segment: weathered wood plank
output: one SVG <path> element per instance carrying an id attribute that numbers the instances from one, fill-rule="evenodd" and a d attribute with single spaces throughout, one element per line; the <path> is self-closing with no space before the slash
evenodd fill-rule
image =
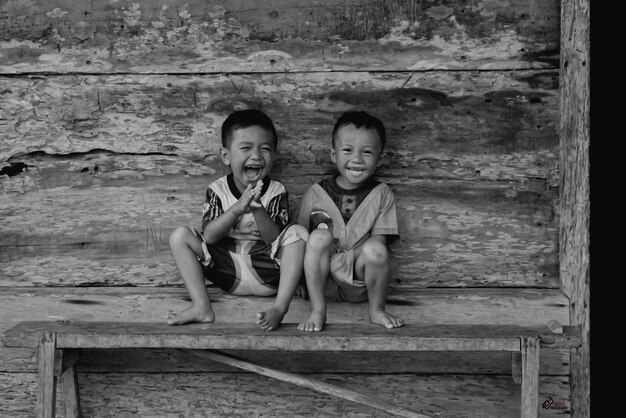
<path id="1" fill-rule="evenodd" d="M 2 78 L 3 141 L 0 145 L 0 163 L 28 163 L 46 154 L 57 156 L 71 155 L 73 160 L 84 158 L 92 161 L 82 166 L 73 165 L 70 169 L 86 169 L 102 172 L 129 170 L 141 172 L 206 172 L 208 166 L 214 170 L 221 166 L 218 156 L 220 127 L 227 115 L 236 108 L 260 107 L 275 119 L 280 138 L 280 167 L 303 169 L 316 173 L 332 165 L 328 153 L 331 129 L 338 113 L 351 109 L 367 110 L 379 116 L 387 125 L 389 140 L 382 169 L 384 173 L 409 175 L 421 178 L 440 178 L 474 180 L 517 180 L 538 178 L 547 179 L 549 185 L 559 185 L 552 172 L 557 167 L 558 73 L 553 71 L 510 71 L 506 72 L 382 73 L 229 74 L 199 76 L 187 75 L 97 75 L 17 77 Z M 176 167 L 174 156 L 185 157 L 195 164 Z M 121 157 L 98 164 L 97 158 L 107 154 Z M 152 156 L 142 160 L 138 156 Z"/>
<path id="2" fill-rule="evenodd" d="M 591 417 L 590 394 L 590 283 L 590 139 L 590 0 L 576 0 L 562 3 L 562 19 L 559 104 L 560 114 L 559 136 L 560 140 L 560 183 L 562 187 L 559 204 L 560 222 L 559 234 L 560 250 L 560 273 L 561 287 L 570 298 L 570 319 L 582 327 L 584 343 L 583 348 L 572 352 L 572 379 L 571 383 L 573 416 L 583 418 Z"/>
<path id="3" fill-rule="evenodd" d="M 234 350 L 224 350 L 228 353 L 259 365 L 296 373 L 323 373 L 331 369 L 334 373 L 377 373 L 456 374 L 491 374 L 504 375 L 512 373 L 511 354 L 506 352 L 491 352 L 486 354 L 481 352 L 387 352 L 384 356 L 370 352 L 282 352 L 278 362 L 274 352 L 266 351 Z M 208 361 L 202 350 L 177 349 L 91 349 L 83 351 L 77 367 L 79 372 L 163 372 L 167 373 L 184 372 L 235 372 L 237 369 Z M 0 348 L 0 372 L 32 372 L 37 370 L 37 359 L 35 349 Z M 540 375 L 552 375 L 569 376 L 569 351 L 559 349 L 541 350 L 540 367 Z"/>
<path id="4" fill-rule="evenodd" d="M 10 248 L 2 252 L 4 285 L 101 283 L 111 285 L 178 284 L 166 243 L 169 232 L 176 224 L 193 222 L 208 180 L 224 173 L 217 157 L 219 127 L 225 115 L 238 106 L 259 106 L 276 115 L 282 141 L 275 176 L 284 181 L 295 198 L 310 184 L 333 169 L 326 149 L 335 113 L 350 108 L 366 108 L 384 118 L 390 130 L 388 153 L 379 173 L 398 193 L 402 228 L 409 238 L 398 244 L 397 286 L 527 286 L 556 287 L 558 272 L 554 202 L 556 193 L 556 74 L 524 71 L 519 73 L 455 73 L 412 75 L 394 73 L 361 75 L 324 73 L 244 76 L 94 76 L 23 78 L 5 78 L 7 86 L 3 91 L 6 134 L 0 146 L 0 162 L 3 172 L 0 213 L 6 220 L 2 237 Z"/>
<path id="5" fill-rule="evenodd" d="M 44 319 L 67 320 L 153 321 L 164 316 L 168 310 L 180 311 L 189 304 L 186 290 L 178 288 L 87 288 L 0 288 L 0 322 L 1 332 L 19 321 Z M 480 323 L 531 325 L 545 323 L 554 317 L 562 324 L 568 324 L 567 301 L 560 291 L 547 289 L 424 289 L 395 291 L 390 294 L 388 307 L 390 311 L 403 317 L 410 323 L 423 324 L 444 322 L 449 324 Z M 485 356 L 478 353 L 438 355 L 431 353 L 396 355 L 390 353 L 381 359 L 365 353 L 356 353 L 348 357 L 333 352 L 326 355 L 306 353 L 299 355 L 285 353 L 281 357 L 285 370 L 308 372 L 335 370 L 339 372 L 399 372 L 403 371 L 419 373 L 510 373 L 511 364 L 510 355 L 489 354 Z M 89 350 L 78 367 L 93 371 L 145 371 L 158 363 L 163 371 L 225 371 L 205 362 L 199 352 L 184 350 L 165 353 L 157 350 L 114 352 Z M 254 313 L 269 306 L 271 299 L 232 297 L 214 289 L 209 289 L 217 315 L 216 323 L 242 322 L 254 323 Z M 36 370 L 36 351 L 30 350 L 0 348 L 0 365 L 4 371 Z M 365 305 L 329 303 L 329 321 L 333 323 L 368 323 Z M 543 350 L 541 361 L 542 373 L 557 375 L 569 375 L 569 352 L 560 350 Z M 308 302 L 295 297 L 285 319 L 291 323 L 304 319 L 308 312 Z M 271 367 L 276 367 L 276 357 L 270 353 L 255 353 L 232 351 L 235 354 Z M 188 358 L 196 358 L 199 366 L 189 369 Z"/>
<path id="6" fill-rule="evenodd" d="M 37 376 L 38 377 L 37 388 L 37 410 L 36 412 L 37 418 L 54 418 L 56 410 L 57 379 L 54 374 L 55 358 L 55 350 L 57 339 L 55 334 L 51 332 L 43 332 L 37 335 L 35 343 L 32 347 L 38 347 L 38 354 L 39 364 Z"/>
<path id="7" fill-rule="evenodd" d="M 244 0 L 214 1 L 186 0 L 163 0 L 157 4 L 146 0 L 106 3 L 82 1 L 51 0 L 44 2 L 5 2 L 0 12 L 0 73 L 70 72 L 95 73 L 221 72 L 240 71 L 395 70 L 529 68 L 555 67 L 558 60 L 559 32 L 559 1 L 520 0 L 515 2 L 440 0 L 425 2 L 358 0 L 347 2 L 322 2 L 307 0 L 262 0 L 251 3 Z"/>
<path id="8" fill-rule="evenodd" d="M 341 400 L 292 385 L 249 374 L 216 373 L 143 374 L 139 373 L 79 374 L 83 414 L 90 417 L 131 416 L 141 417 L 190 415 L 188 416 L 248 416 L 331 417 L 342 416 L 365 417 L 386 417 L 391 416 L 367 407 Z M 520 418 L 520 387 L 508 376 L 491 376 L 383 375 L 343 375 L 323 374 L 310 377 L 378 397 L 399 405 L 404 405 L 427 415 L 453 417 Z M 21 374 L 0 374 L 0 390 L 3 394 L 2 413 L 15 418 L 31 418 L 34 414 L 35 375 L 31 373 Z M 568 381 L 567 377 L 541 377 L 539 383 L 539 403 L 552 401 L 550 409 L 539 408 L 539 417 L 570 417 Z"/>
<path id="9" fill-rule="evenodd" d="M 204 192 L 211 176 L 169 176 L 109 183 L 105 180 L 94 180 L 90 174 L 75 174 L 70 177 L 88 183 L 83 187 L 59 187 L 0 195 L 0 215 L 3 219 L 0 241 L 0 286 L 153 285 L 180 285 L 181 281 L 170 254 L 168 239 L 171 232 L 177 225 L 188 225 L 198 228 Z M 393 256 L 392 287 L 469 287 L 502 286 L 558 288 L 557 219 L 550 200 L 536 188 L 501 182 L 486 183 L 456 182 L 408 182 L 400 178 L 389 178 L 389 184 L 397 195 L 401 239 L 391 247 Z M 286 185 L 291 191 L 293 208 L 307 186 L 322 176 L 310 177 L 306 185 L 301 177 L 284 177 Z"/>
<path id="10" fill-rule="evenodd" d="M 521 364 L 522 368 L 521 408 L 521 418 L 536 418 L 538 414 L 538 410 L 539 404 L 537 395 L 539 383 L 539 372 L 540 342 L 539 338 L 525 337 L 521 337 L 522 351 L 522 360 Z"/>
<path id="11" fill-rule="evenodd" d="M 375 324 L 326 324 L 323 333 L 310 333 L 299 331 L 296 323 L 283 323 L 281 327 L 270 333 L 261 329 L 255 324 L 188 324 L 184 326 L 171 326 L 164 322 L 86 321 L 21 321 L 0 335 L 0 340 L 5 347 L 41 347 L 41 336 L 54 332 L 56 348 L 165 348 L 269 350 L 316 351 L 520 351 L 520 337 L 529 337 L 537 339 L 536 344 L 551 348 L 575 348 L 580 346 L 580 333 L 578 327 L 566 326 L 562 334 L 553 333 L 546 324 L 542 326 L 451 324 L 408 324 L 396 329 L 388 330 Z M 537 364 L 539 355 L 537 350 Z"/>
<path id="12" fill-rule="evenodd" d="M 567 298 L 557 289 L 431 289 L 407 290 L 393 291 L 388 296 L 387 309 L 395 315 L 401 315 L 408 324 L 461 324 L 528 325 L 546 324 L 552 318 L 564 325 L 569 325 Z M 180 311 L 188 306 L 189 299 L 185 288 L 127 288 L 86 287 L 82 288 L 0 288 L 0 296 L 3 302 L 0 312 L 0 331 L 4 331 L 18 322 L 26 320 L 63 320 L 152 322 L 165 317 L 169 310 Z M 273 298 L 231 296 L 211 287 L 209 291 L 216 314 L 216 324 L 241 323 L 256 323 L 255 314 L 271 306 Z M 367 304 L 328 303 L 328 323 L 368 323 Z M 296 323 L 307 317 L 309 310 L 309 302 L 297 297 L 292 300 L 284 321 Z"/>
<path id="13" fill-rule="evenodd" d="M 528 325 L 546 323 L 551 319 L 556 319 L 562 324 L 568 324 L 567 301 L 560 291 L 548 289 L 423 289 L 394 291 L 389 295 L 388 308 L 392 313 L 403 316 L 408 323 L 420 324 L 437 323 L 460 324 L 466 323 L 479 324 L 483 323 Z M 22 320 L 36 320 L 40 319 L 69 320 L 150 321 L 162 317 L 164 321 L 167 310 L 180 311 L 189 304 L 186 290 L 177 288 L 0 288 L 0 297 L 3 301 L 0 311 L 1 332 Z M 254 323 L 254 313 L 268 307 L 272 299 L 232 297 L 214 289 L 209 289 L 217 315 L 216 323 Z M 472 366 L 465 362 L 465 358 L 447 359 L 445 365 L 432 357 L 412 357 L 414 370 L 427 372 L 434 370 L 464 370 L 468 367 L 488 373 L 510 369 L 510 357 L 482 359 L 470 355 Z M 365 304 L 330 303 L 328 307 L 329 323 L 368 323 Z M 19 370 L 25 367 L 32 370 L 36 360 L 36 353 L 31 350 L 0 348 L 0 363 L 9 370 Z M 545 371 L 552 374 L 568 374 L 569 354 L 559 353 L 551 357 L 542 357 L 548 365 Z M 331 354 L 323 363 L 348 371 L 368 364 L 373 359 L 365 354 L 350 359 L 354 367 Z M 285 321 L 298 322 L 308 314 L 308 302 L 294 297 Z M 98 357 L 106 370 L 116 363 L 115 357 Z M 306 369 L 306 356 L 300 360 L 296 355 L 293 359 L 292 366 Z M 405 362 L 405 358 L 399 358 L 398 363 L 388 366 L 390 371 Z M 393 363 L 393 357 L 380 362 L 380 367 L 385 371 L 385 364 Z M 121 355 L 123 362 L 134 368 L 132 359 Z M 143 355 L 135 353 L 135 357 L 143 358 L 143 365 L 151 361 Z M 198 354 L 178 353 L 179 358 Z M 273 364 L 273 356 L 266 360 Z M 420 363 L 419 359 L 432 360 Z M 173 369 L 180 370 L 180 364 Z"/>

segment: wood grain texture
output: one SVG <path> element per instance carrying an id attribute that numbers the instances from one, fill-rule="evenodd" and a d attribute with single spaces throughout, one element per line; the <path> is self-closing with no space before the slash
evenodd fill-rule
<path id="1" fill-rule="evenodd" d="M 552 318 L 558 319 L 561 324 L 568 325 L 567 301 L 560 291 L 551 289 L 423 289 L 418 290 L 393 291 L 388 298 L 388 310 L 414 324 L 442 323 L 455 324 L 518 324 L 522 325 L 545 324 Z M 19 321 L 45 319 L 62 320 L 153 321 L 157 318 L 164 318 L 168 310 L 180 311 L 189 304 L 186 290 L 179 288 L 107 288 L 85 287 L 81 288 L 0 288 L 0 297 L 3 301 L 0 311 L 0 323 L 3 331 Z M 336 354 L 310 356 L 308 352 L 302 356 L 285 354 L 283 358 L 285 370 L 355 372 L 361 370 L 369 373 L 399 371 L 451 373 L 510 373 L 510 356 L 469 354 L 440 356 L 428 354 L 396 355 L 390 353 L 383 360 L 361 352 L 347 358 Z M 81 367 L 97 371 L 135 370 L 144 371 L 157 365 L 164 371 L 194 371 L 183 362 L 191 356 L 203 362 L 201 355 L 194 351 L 155 352 L 132 352 L 119 353 L 103 352 L 99 355 L 90 351 Z M 216 324 L 239 323 L 254 323 L 254 313 L 269 308 L 272 299 L 229 296 L 218 290 L 210 289 L 210 294 L 217 317 Z M 5 371 L 36 370 L 36 353 L 32 350 L 13 349 L 0 347 L 0 364 Z M 367 323 L 366 305 L 360 304 L 331 303 L 327 306 L 329 323 Z M 542 355 L 542 369 L 547 374 L 569 374 L 569 354 L 561 350 L 543 350 Z M 295 297 L 284 320 L 295 323 L 305 318 L 308 312 L 308 302 Z M 271 353 L 255 355 L 246 352 L 249 359 L 259 360 L 270 367 L 276 367 L 275 358 Z M 209 366 L 198 366 L 200 371 Z"/>
<path id="2" fill-rule="evenodd" d="M 22 194 L 7 194 L 0 211 L 4 216 L 3 233 L 0 237 L 1 286 L 114 286 L 181 285 L 181 281 L 170 253 L 168 236 L 177 225 L 199 226 L 203 197 L 208 178 L 179 176 L 126 182 L 122 185 L 95 185 L 88 187 L 59 187 Z M 390 248 L 393 256 L 391 288 L 460 287 L 558 287 L 558 267 L 555 216 L 550 203 L 536 193 L 503 183 L 475 186 L 469 183 L 409 184 L 394 179 L 390 185 L 397 195 L 401 238 Z M 304 190 L 301 178 L 290 178 L 285 183 L 288 188 Z M 296 206 L 300 195 L 293 194 L 291 206 Z"/>
<path id="3" fill-rule="evenodd" d="M 16 0 L 2 2 L 0 9 L 0 72 L 11 73 L 68 72 L 97 73 L 156 73 L 217 72 L 273 72 L 335 70 L 399 70 L 545 68 L 557 66 L 559 40 L 559 1 L 522 0 L 513 2 L 490 0 L 468 3 L 460 0 L 412 1 L 357 0 L 348 2 L 325 2 L 306 0 L 257 1 L 253 3 L 241 0 L 215 1 L 192 1 L 166 0 L 156 3 L 145 0 L 105 3 L 82 1 L 51 0 L 44 3 Z"/>
<path id="4" fill-rule="evenodd" d="M 18 322 L 26 320 L 156 322 L 161 317 L 164 323 L 168 310 L 181 311 L 190 304 L 187 292 L 184 288 L 153 288 L 106 287 L 52 288 L 0 288 L 0 296 L 4 302 L 0 310 L 0 331 L 4 331 Z M 547 289 L 423 289 L 390 292 L 387 302 L 387 310 L 393 314 L 402 316 L 408 324 L 454 324 L 531 325 L 545 324 L 552 319 L 556 319 L 563 325 L 569 325 L 567 300 L 559 290 Z M 256 323 L 255 313 L 270 308 L 274 298 L 232 296 L 212 288 L 208 290 L 216 315 L 216 324 L 241 323 Z M 367 304 L 328 303 L 328 323 L 347 323 L 368 324 Z M 306 318 L 309 311 L 309 302 L 295 296 L 283 321 L 296 323 Z"/>
<path id="5" fill-rule="evenodd" d="M 6 175 L 0 182 L 0 213 L 6 221 L 1 239 L 3 285 L 132 285 L 179 284 L 167 244 L 169 232 L 178 224 L 196 224 L 207 182 L 225 173 L 217 155 L 219 126 L 232 108 L 258 106 L 275 116 L 281 140 L 279 161 L 273 175 L 284 182 L 291 194 L 293 210 L 306 187 L 332 171 L 327 148 L 334 117 L 343 110 L 364 107 L 386 120 L 390 144 L 378 176 L 391 185 L 397 195 L 403 239 L 398 244 L 394 286 L 473 286 L 558 287 L 557 223 L 556 91 L 556 73 L 518 72 L 514 73 L 376 74 L 307 74 L 191 76 L 70 76 L 7 79 L 3 105 L 6 112 L 5 139 L 0 146 L 0 162 Z"/>
<path id="6" fill-rule="evenodd" d="M 345 73 L 174 75 L 44 75 L 33 77 L 2 77 L 3 142 L 0 146 L 0 164 L 27 162 L 23 158 L 42 159 L 46 166 L 54 166 L 55 159 L 45 156 L 87 158 L 94 161 L 81 167 L 75 161 L 71 169 L 119 175 L 130 169 L 145 174 L 161 172 L 199 174 L 222 167 L 218 158 L 220 125 L 232 110 L 251 107 L 260 108 L 274 119 L 279 135 L 279 170 L 299 169 L 300 174 L 316 174 L 333 166 L 327 151 L 335 118 L 345 110 L 363 109 L 384 120 L 389 138 L 381 173 L 402 174 L 410 177 L 476 180 L 516 180 L 542 178 L 550 185 L 558 185 L 553 173 L 558 157 L 558 71 L 516 71 L 503 72 Z M 191 160 L 194 165 L 177 167 L 176 156 Z M 105 159 L 110 154 L 122 158 L 118 163 Z"/>
<path id="7" fill-rule="evenodd" d="M 536 418 L 538 414 L 539 403 L 538 399 L 539 373 L 540 343 L 539 339 L 525 336 L 521 338 L 522 352 L 522 362 L 521 360 L 522 374 L 521 403 L 521 418 Z"/>
<path id="8" fill-rule="evenodd" d="M 507 352 L 386 352 L 384 356 L 374 352 L 282 352 L 279 359 L 273 351 L 224 350 L 228 353 L 254 363 L 279 370 L 297 373 L 323 373 L 331 369 L 335 373 L 362 373 L 366 374 L 379 373 L 391 374 L 404 373 L 429 374 L 465 374 L 504 375 L 512 373 L 511 354 Z M 162 373 L 191 372 L 234 372 L 238 370 L 209 361 L 202 350 L 175 349 L 91 349 L 83 351 L 77 367 L 79 372 L 158 372 Z M 21 349 L 4 347 L 0 349 L 0 372 L 34 372 L 37 367 L 35 350 L 31 349 Z M 540 370 L 541 375 L 560 376 L 569 376 L 569 350 L 552 349 L 541 351 Z"/>
<path id="9" fill-rule="evenodd" d="M 551 348 L 575 348 L 581 345 L 579 328 L 567 325 L 562 334 L 553 333 L 546 325 L 542 326 L 450 324 L 406 324 L 402 327 L 388 330 L 376 324 L 326 324 L 323 332 L 317 333 L 302 332 L 296 328 L 298 324 L 285 322 L 273 332 L 263 331 L 257 324 L 189 324 L 182 326 L 173 326 L 161 322 L 91 321 L 21 321 L 0 335 L 0 340 L 5 347 L 34 348 L 40 346 L 41 336 L 54 333 L 57 348 L 85 349 L 94 348 L 164 348 L 269 350 L 290 351 L 473 351 L 520 351 L 520 337 L 536 338 L 536 345 Z"/>
<path id="10" fill-rule="evenodd" d="M 57 339 L 57 335 L 52 332 L 43 332 L 37 335 L 34 347 L 38 347 L 38 351 L 37 394 L 37 408 L 36 412 L 37 418 L 55 418 L 56 409 L 57 379 L 54 372 L 55 360 L 55 351 Z"/>
<path id="11" fill-rule="evenodd" d="M 390 415 L 366 407 L 263 377 L 239 373 L 186 373 L 168 374 L 120 373 L 88 373 L 79 375 L 83 414 L 94 418 L 127 416 L 142 417 L 165 416 L 184 416 L 333 417 L 340 416 L 363 417 L 389 417 Z M 519 418 L 521 386 L 514 383 L 510 376 L 455 375 L 451 376 L 362 374 L 348 375 L 321 374 L 310 377 L 403 405 L 427 415 L 452 417 Z M 33 416 L 35 382 L 33 374 L 0 374 L 0 387 L 7 401 L 2 404 L 5 412 L 14 418 L 24 418 Z M 558 400 L 558 408 L 539 409 L 539 417 L 570 417 L 568 379 L 564 377 L 541 377 L 539 381 L 539 401 L 543 402 L 549 399 Z"/>
<path id="12" fill-rule="evenodd" d="M 559 98 L 560 120 L 559 130 L 560 144 L 560 183 L 562 188 L 559 209 L 561 215 L 559 231 L 560 253 L 560 274 L 561 286 L 570 299 L 570 320 L 582 326 L 584 344 L 582 348 L 572 352 L 572 377 L 571 381 L 573 416 L 584 418 L 591 417 L 590 394 L 590 212 L 590 51 L 590 2 L 586 0 L 579 0 L 568 2 L 562 2 L 562 20 L 560 80 Z"/>

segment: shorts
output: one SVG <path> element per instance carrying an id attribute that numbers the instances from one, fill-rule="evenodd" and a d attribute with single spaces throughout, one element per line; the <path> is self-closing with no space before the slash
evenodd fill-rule
<path id="1" fill-rule="evenodd" d="M 354 278 L 354 265 L 355 259 L 353 250 L 342 250 L 335 247 L 333 256 L 331 254 L 329 278 L 326 282 L 324 293 L 325 298 L 331 301 L 338 302 L 342 301 L 355 302 L 365 302 L 368 298 L 367 290 L 365 286 L 365 282 Z M 311 231 L 315 229 L 333 229 L 333 222 L 332 217 L 325 212 L 320 210 L 311 212 L 309 224 Z"/>
<path id="2" fill-rule="evenodd" d="M 331 301 L 338 302 L 342 301 L 355 302 L 363 302 L 368 300 L 368 295 L 366 286 L 364 281 L 354 278 L 354 263 L 355 259 L 353 250 L 343 251 L 335 249 L 335 254 L 331 255 L 329 279 L 326 282 L 324 293 L 325 298 Z"/>
<path id="3" fill-rule="evenodd" d="M 304 227 L 294 224 L 289 224 L 272 243 L 268 244 L 262 241 L 239 240 L 231 237 L 225 237 L 217 244 L 208 244 L 200 231 L 194 230 L 194 232 L 202 241 L 203 255 L 197 258 L 202 264 L 204 277 L 226 292 L 236 295 L 270 296 L 277 293 L 280 277 L 280 260 L 277 256 L 278 251 L 284 246 L 295 242 L 301 239 L 308 241 L 308 233 Z"/>

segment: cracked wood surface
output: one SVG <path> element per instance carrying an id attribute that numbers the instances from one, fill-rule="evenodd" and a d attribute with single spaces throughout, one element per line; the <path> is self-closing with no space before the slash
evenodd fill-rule
<path id="1" fill-rule="evenodd" d="M 273 176 L 286 183 L 294 210 L 305 188 L 333 170 L 327 149 L 334 116 L 343 110 L 363 107 L 385 119 L 390 139 L 379 175 L 397 195 L 401 238 L 392 249 L 395 258 L 393 286 L 406 287 L 507 286 L 558 287 L 557 215 L 554 208 L 557 197 L 556 74 L 537 72 L 480 74 L 469 73 L 416 75 L 396 74 L 305 74 L 213 76 L 44 76 L 33 78 L 5 78 L 3 110 L 9 116 L 0 149 L 0 162 L 4 174 L 0 187 L 0 214 L 3 219 L 0 285 L 147 285 L 180 284 L 167 245 L 168 234 L 179 224 L 198 224 L 204 191 L 210 180 L 225 173 L 218 158 L 220 123 L 237 106 L 259 106 L 275 117 L 280 138 L 279 157 Z"/>
<path id="2" fill-rule="evenodd" d="M 169 73 L 246 71 L 250 72 L 400 70 L 418 71 L 436 69 L 518 69 L 554 67 L 558 61 L 559 33 L 559 0 L 523 0 L 515 1 L 483 0 L 475 2 L 440 0 L 426 2 L 363 0 L 344 2 L 323 2 L 306 0 L 256 1 L 235 0 L 223 1 L 180 0 L 109 2 L 51 0 L 44 2 L 13 0 L 0 3 L 0 72 L 9 73 L 71 72 L 88 73 Z"/>

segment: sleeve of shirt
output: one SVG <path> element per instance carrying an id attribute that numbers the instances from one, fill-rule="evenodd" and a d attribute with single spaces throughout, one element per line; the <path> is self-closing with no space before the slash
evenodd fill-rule
<path id="1" fill-rule="evenodd" d="M 372 235 L 387 235 L 389 244 L 399 238 L 397 219 L 395 196 L 389 187 L 387 186 L 381 190 L 381 202 L 379 214 L 372 228 Z"/>
<path id="2" fill-rule="evenodd" d="M 295 223 L 304 226 L 308 231 L 310 227 L 310 216 L 312 209 L 312 200 L 313 193 L 310 187 L 305 193 L 302 198 L 295 217 Z"/>
<path id="3" fill-rule="evenodd" d="M 288 216 L 289 212 L 288 194 L 286 191 L 273 197 L 270 201 L 266 209 L 270 217 L 282 230 L 289 222 Z"/>
<path id="4" fill-rule="evenodd" d="M 223 214 L 223 210 L 221 201 L 218 195 L 211 188 L 207 188 L 206 195 L 206 199 L 203 207 L 202 224 L 202 232 L 208 223 Z"/>

